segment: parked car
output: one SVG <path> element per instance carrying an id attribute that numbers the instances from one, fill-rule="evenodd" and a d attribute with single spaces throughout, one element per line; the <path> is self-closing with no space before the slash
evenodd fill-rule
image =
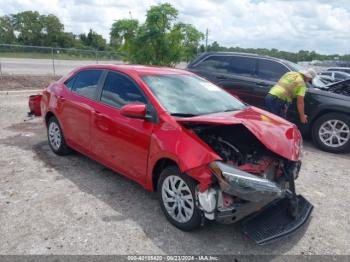
<path id="1" fill-rule="evenodd" d="M 149 191 L 157 191 L 161 207 L 167 219 L 174 225 L 183 230 L 191 230 L 198 227 L 205 219 L 214 220 L 224 223 L 232 223 L 242 220 L 243 232 L 260 244 L 265 243 L 290 233 L 305 223 L 311 213 L 312 205 L 300 195 L 295 194 L 294 180 L 299 174 L 302 139 L 300 133 L 295 125 L 281 118 L 257 108 L 246 105 L 220 88 L 188 71 L 169 68 L 123 65 L 94 65 L 79 68 L 47 87 L 43 92 L 41 100 L 41 113 L 47 128 L 48 142 L 53 152 L 59 155 L 66 155 L 73 149 L 86 155 L 119 173 L 137 182 Z"/>
<path id="2" fill-rule="evenodd" d="M 350 74 L 343 72 L 339 71 L 329 71 L 329 70 L 327 71 L 320 72 L 317 74 L 321 77 L 330 77 L 332 83 L 333 82 L 337 82 L 342 81 L 348 79 L 350 79 Z"/>
<path id="3" fill-rule="evenodd" d="M 289 61 L 270 57 L 243 53 L 217 52 L 219 53 L 205 53 L 199 56 L 188 65 L 188 70 L 193 72 L 215 83 L 247 103 L 265 109 L 265 97 L 269 90 L 279 79 L 283 74 L 289 71 L 297 71 L 301 70 L 300 66 Z M 319 89 L 309 85 L 305 100 L 305 111 L 308 116 L 308 124 L 305 125 L 300 123 L 295 101 L 291 106 L 288 112 L 288 119 L 299 127 L 303 135 L 311 135 L 314 142 L 321 150 L 338 153 L 349 151 L 350 147 L 350 97 L 349 93 L 345 91 L 341 94 L 332 92 L 332 89 Z"/>
<path id="4" fill-rule="evenodd" d="M 329 67 L 331 68 L 327 68 L 326 71 L 333 71 L 344 72 L 350 74 L 350 68 L 348 67 Z"/>

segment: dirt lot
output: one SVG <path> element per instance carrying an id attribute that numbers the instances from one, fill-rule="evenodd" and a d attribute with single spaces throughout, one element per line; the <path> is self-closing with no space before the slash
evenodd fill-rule
<path id="1" fill-rule="evenodd" d="M 42 89 L 48 86 L 51 82 L 59 79 L 60 77 L 59 76 L 55 77 L 47 75 L 48 76 L 31 76 L 25 75 L 21 76 L 15 75 L 4 75 L 0 76 L 0 91 L 26 90 L 35 89 Z"/>
<path id="2" fill-rule="evenodd" d="M 350 199 L 350 155 L 335 155 L 322 152 L 314 148 L 310 143 L 306 143 L 304 161 L 300 177 L 297 181 L 297 190 L 312 202 L 315 207 L 310 221 L 305 228 L 288 238 L 267 246 L 257 246 L 242 236 L 237 225 L 220 225 L 212 222 L 196 232 L 188 233 L 181 232 L 167 222 L 161 211 L 155 194 L 147 192 L 138 185 L 79 154 L 73 154 L 67 157 L 58 157 L 51 152 L 46 141 L 46 131 L 40 119 L 30 119 L 25 116 L 27 111 L 27 97 L 30 93 L 12 93 L 7 95 L 3 93 L 0 97 L 0 222 L 0 254 L 198 254 L 272 254 L 277 256 L 283 254 L 350 254 L 350 211 L 349 207 Z"/>

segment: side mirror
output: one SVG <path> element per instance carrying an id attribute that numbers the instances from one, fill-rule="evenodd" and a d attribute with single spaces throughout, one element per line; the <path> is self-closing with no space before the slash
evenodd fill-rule
<path id="1" fill-rule="evenodd" d="M 146 119 L 146 105 L 144 104 L 139 103 L 137 104 L 128 104 L 122 107 L 121 109 L 121 113 L 123 116 L 131 118 Z"/>

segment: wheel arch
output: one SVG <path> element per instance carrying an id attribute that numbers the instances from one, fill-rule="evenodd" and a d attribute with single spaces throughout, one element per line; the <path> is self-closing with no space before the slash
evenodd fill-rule
<path id="1" fill-rule="evenodd" d="M 322 117 L 324 115 L 332 113 L 337 113 L 344 114 L 350 116 L 350 112 L 338 108 L 334 108 L 332 109 L 322 109 L 314 115 L 311 121 L 310 126 L 311 127 L 310 132 L 313 127 L 314 123 L 316 122 L 318 118 Z"/>
<path id="2" fill-rule="evenodd" d="M 157 191 L 157 185 L 159 177 L 161 173 L 167 166 L 171 166 L 171 165 L 179 167 L 179 166 L 175 160 L 168 158 L 162 158 L 158 160 L 157 161 L 152 170 L 152 187 L 153 191 Z"/>
<path id="3" fill-rule="evenodd" d="M 53 112 L 49 111 L 48 111 L 45 116 L 45 123 L 47 127 L 50 118 L 52 117 L 56 117 L 57 120 L 57 118 Z"/>

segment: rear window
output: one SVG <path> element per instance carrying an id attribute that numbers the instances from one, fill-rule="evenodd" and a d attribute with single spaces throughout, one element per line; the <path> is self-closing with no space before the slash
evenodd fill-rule
<path id="1" fill-rule="evenodd" d="M 98 83 L 102 73 L 102 70 L 83 70 L 85 71 L 81 71 L 76 75 L 72 78 L 66 81 L 65 84 L 70 90 L 84 97 L 85 97 L 96 100 L 98 88 Z"/>
<path id="2" fill-rule="evenodd" d="M 230 73 L 231 59 L 231 57 L 227 56 L 211 56 L 201 62 L 196 66 L 195 67 L 196 69 L 200 69 L 208 71 L 213 71 L 216 73 L 221 73 L 226 74 Z"/>
<path id="3" fill-rule="evenodd" d="M 289 71 L 286 66 L 285 66 L 280 63 L 271 60 L 263 59 L 259 59 L 258 70 L 257 74 L 260 79 L 276 82 L 287 72 Z"/>
<path id="4" fill-rule="evenodd" d="M 195 68 L 210 71 L 216 74 L 231 74 L 242 75 L 246 76 L 251 77 L 255 75 L 256 59 L 248 57 L 240 56 L 211 56 L 206 59 L 198 64 Z"/>
<path id="5" fill-rule="evenodd" d="M 255 76 L 256 60 L 255 58 L 245 57 L 233 56 L 231 61 L 231 65 L 230 72 L 234 74 L 242 75 L 246 76 L 251 77 Z"/>

